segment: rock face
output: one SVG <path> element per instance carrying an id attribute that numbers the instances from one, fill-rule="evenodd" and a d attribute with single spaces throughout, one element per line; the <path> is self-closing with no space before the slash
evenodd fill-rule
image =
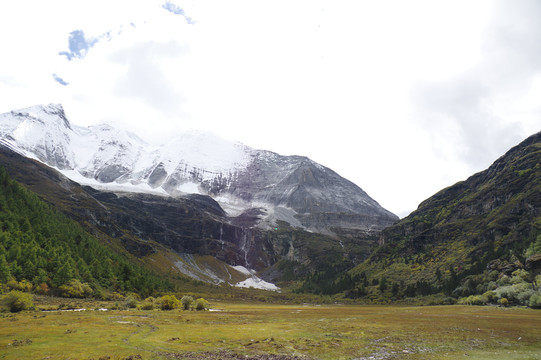
<path id="1" fill-rule="evenodd" d="M 155 193 L 174 196 L 190 193 L 212 196 L 230 217 L 243 216 L 252 220 L 244 227 L 272 228 L 280 219 L 295 227 L 335 235 L 343 229 L 365 234 L 370 234 L 396 222 L 399 218 L 383 208 L 356 185 L 341 177 L 333 171 L 305 157 L 297 156 L 282 156 L 269 151 L 252 149 L 239 143 L 231 143 L 205 133 L 186 133 L 161 146 L 150 146 L 134 135 L 107 125 L 99 125 L 83 128 L 70 124 L 60 104 L 27 108 L 0 115 L 0 143 L 27 157 L 34 158 L 61 171 L 65 175 L 75 181 L 105 190 Z"/>

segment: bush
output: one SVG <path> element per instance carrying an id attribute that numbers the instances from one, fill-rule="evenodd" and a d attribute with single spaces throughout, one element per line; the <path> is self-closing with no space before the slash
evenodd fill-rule
<path id="1" fill-rule="evenodd" d="M 47 284 L 46 283 L 42 283 L 40 284 L 35 286 L 35 292 L 38 292 L 36 293 L 44 295 L 47 294 L 49 292 L 49 288 Z"/>
<path id="2" fill-rule="evenodd" d="M 16 290 L 26 292 L 31 292 L 33 286 L 30 282 L 25 279 L 21 280 L 23 281 L 18 282 L 14 279 L 12 279 L 8 281 L 7 286 L 10 290 Z"/>
<path id="3" fill-rule="evenodd" d="M 497 289 L 498 286 L 496 282 L 494 281 L 490 281 L 487 285 L 487 290 L 489 291 Z"/>
<path id="4" fill-rule="evenodd" d="M 541 309 L 541 294 L 537 293 L 531 296 L 529 300 L 529 306 L 536 309 Z"/>
<path id="5" fill-rule="evenodd" d="M 487 291 L 482 295 L 486 300 L 487 303 L 495 303 L 497 300 L 497 296 L 496 292 L 492 291 Z"/>
<path id="6" fill-rule="evenodd" d="M 508 302 L 507 298 L 502 298 L 498 301 L 501 306 L 507 307 L 509 302 Z"/>
<path id="7" fill-rule="evenodd" d="M 489 300 L 485 297 L 480 295 L 472 295 L 465 298 L 463 298 L 459 299 L 458 304 L 465 305 L 485 305 L 488 301 Z"/>
<path id="8" fill-rule="evenodd" d="M 17 290 L 13 290 L 8 293 L 2 298 L 2 305 L 6 308 L 11 312 L 19 312 L 23 310 L 30 310 L 34 309 L 34 305 L 32 299 L 32 295 L 27 293 L 22 292 Z"/>
<path id="9" fill-rule="evenodd" d="M 528 282 L 530 281 L 530 273 L 527 271 L 523 269 L 518 269 L 514 271 L 513 272 L 512 274 L 513 276 L 511 280 L 513 283 Z"/>
<path id="10" fill-rule="evenodd" d="M 86 283 L 81 283 L 78 279 L 73 279 L 66 284 L 59 287 L 60 293 L 61 291 L 61 296 L 73 298 L 82 298 L 90 296 L 93 292 L 92 288 Z"/>
<path id="11" fill-rule="evenodd" d="M 161 298 L 161 309 L 164 310 L 172 310 L 177 308 L 181 305 L 180 304 L 179 300 L 173 295 L 166 295 Z"/>
<path id="12" fill-rule="evenodd" d="M 528 305 L 529 299 L 535 292 L 533 289 L 532 284 L 528 283 L 520 283 L 514 285 L 508 286 L 504 286 L 499 288 L 495 291 L 500 298 L 506 298 L 510 302 L 515 304 Z"/>
<path id="13" fill-rule="evenodd" d="M 201 298 L 197 298 L 199 299 L 195 300 L 195 310 L 199 311 L 204 310 L 206 310 L 208 307 L 208 303 L 205 299 Z"/>
<path id="14" fill-rule="evenodd" d="M 143 310 L 152 310 L 156 307 L 155 306 L 156 299 L 152 297 L 149 297 L 145 299 L 140 308 Z"/>
<path id="15" fill-rule="evenodd" d="M 132 308 L 132 309 L 137 307 L 137 299 L 133 296 L 128 296 L 125 300 L 125 306 L 128 308 Z"/>
<path id="16" fill-rule="evenodd" d="M 497 280 L 496 284 L 499 286 L 506 286 L 511 284 L 510 277 L 506 276 L 508 275 L 503 275 L 502 277 Z"/>
<path id="17" fill-rule="evenodd" d="M 189 310 L 190 309 L 192 304 L 194 301 L 193 297 L 189 296 L 185 295 L 187 296 L 183 296 L 181 300 L 183 309 L 185 310 Z"/>

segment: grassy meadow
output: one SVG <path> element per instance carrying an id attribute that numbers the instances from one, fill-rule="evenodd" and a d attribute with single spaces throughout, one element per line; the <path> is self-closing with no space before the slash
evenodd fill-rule
<path id="1" fill-rule="evenodd" d="M 541 311 L 517 308 L 462 306 L 431 306 L 423 307 L 401 306 L 309 305 L 279 305 L 255 303 L 212 303 L 213 311 L 152 310 L 74 311 L 36 311 L 0 314 L 0 359 L 242 359 L 287 359 L 295 357 L 313 359 L 541 359 Z M 101 304 L 79 303 L 83 307 L 92 308 Z"/>

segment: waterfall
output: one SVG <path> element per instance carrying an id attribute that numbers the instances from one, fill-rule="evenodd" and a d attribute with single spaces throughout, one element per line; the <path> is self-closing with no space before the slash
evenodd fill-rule
<path id="1" fill-rule="evenodd" d="M 221 244 L 221 248 L 223 251 L 224 247 L 224 242 L 222 238 L 223 236 L 223 223 L 220 223 L 220 227 L 219 240 Z"/>
<path id="2" fill-rule="evenodd" d="M 248 253 L 247 245 L 247 241 L 248 241 L 246 232 L 245 228 L 241 228 L 242 230 L 242 234 L 241 251 L 244 253 L 245 267 L 249 268 L 247 257 Z"/>

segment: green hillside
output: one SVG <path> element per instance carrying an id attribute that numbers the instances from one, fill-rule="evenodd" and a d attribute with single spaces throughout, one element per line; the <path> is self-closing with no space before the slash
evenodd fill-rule
<path id="1" fill-rule="evenodd" d="M 41 200 L 37 196 L 9 178 L 5 169 L 0 166 L 0 283 L 7 287 L 28 290 L 32 289 L 37 292 L 79 297 L 91 295 L 101 297 L 111 296 L 115 292 L 134 292 L 146 297 L 157 291 L 170 289 L 171 285 L 129 259 L 128 255 L 122 257 L 121 250 L 107 247 L 85 231 L 79 224 L 65 216 Z"/>
<path id="2" fill-rule="evenodd" d="M 512 149 L 493 164 L 490 168 L 439 192 L 422 203 L 411 215 L 383 231 L 379 240 L 380 245 L 367 260 L 351 271 L 350 275 L 355 283 L 345 295 L 351 297 L 363 297 L 381 301 L 389 299 L 401 299 L 436 294 L 433 298 L 434 302 L 452 301 L 487 303 L 500 301 L 528 305 L 539 294 L 536 278 L 540 271 L 541 241 L 541 133 L 537 133 Z"/>

